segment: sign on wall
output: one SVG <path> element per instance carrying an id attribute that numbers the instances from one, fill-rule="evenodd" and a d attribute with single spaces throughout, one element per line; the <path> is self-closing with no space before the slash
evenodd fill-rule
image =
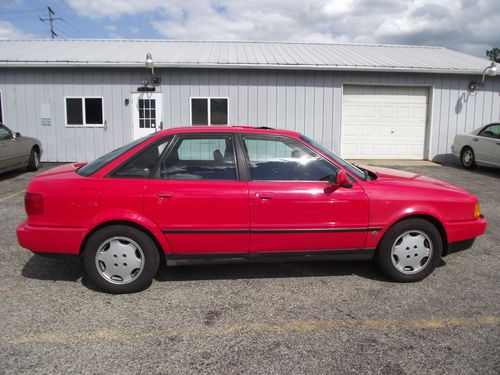
<path id="1" fill-rule="evenodd" d="M 41 112 L 40 116 L 41 120 L 41 126 L 50 126 L 51 124 L 51 116 L 50 103 L 41 103 Z"/>

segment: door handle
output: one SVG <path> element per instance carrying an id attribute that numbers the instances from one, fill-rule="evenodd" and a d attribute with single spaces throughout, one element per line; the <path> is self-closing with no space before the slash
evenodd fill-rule
<path id="1" fill-rule="evenodd" d="M 497 142 L 496 145 L 500 145 L 500 142 Z"/>
<path id="2" fill-rule="evenodd" d="M 478 141 L 478 138 L 473 138 L 473 141 L 476 142 Z"/>
<path id="3" fill-rule="evenodd" d="M 156 195 L 158 199 L 159 203 L 161 203 L 167 199 L 174 197 L 175 193 L 173 192 L 160 192 L 156 194 Z"/>
<path id="4" fill-rule="evenodd" d="M 273 193 L 264 192 L 260 193 L 256 193 L 255 197 L 262 201 L 268 201 L 272 199 L 273 197 Z"/>

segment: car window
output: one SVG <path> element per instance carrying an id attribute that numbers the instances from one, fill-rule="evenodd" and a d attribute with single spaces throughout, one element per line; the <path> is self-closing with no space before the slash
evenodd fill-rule
<path id="1" fill-rule="evenodd" d="M 191 135 L 179 136 L 163 162 L 160 169 L 160 178 L 166 179 L 185 180 L 236 180 L 237 178 L 233 139 L 232 135 L 211 135 L 203 136 Z"/>
<path id="2" fill-rule="evenodd" d="M 150 138 L 154 135 L 154 133 L 141 138 L 136 140 L 128 144 L 114 150 L 98 158 L 92 162 L 78 169 L 77 172 L 79 175 L 86 176 L 90 176 L 99 170 L 112 161 L 129 151 L 133 148 L 144 142 Z"/>
<path id="3" fill-rule="evenodd" d="M 491 125 L 482 130 L 479 134 L 481 136 L 492 138 L 500 138 L 500 124 L 495 124 Z"/>
<path id="4" fill-rule="evenodd" d="M 322 157 L 310 150 L 299 142 L 288 138 L 281 138 L 269 139 L 268 137 L 250 136 L 243 136 L 244 143 L 249 162 L 251 180 L 282 181 L 324 181 L 337 174 L 337 168 Z"/>
<path id="5" fill-rule="evenodd" d="M 172 137 L 166 137 L 147 147 L 136 155 L 132 157 L 119 167 L 116 171 L 112 173 L 112 177 L 139 178 L 149 178 L 153 170 L 159 161 L 162 154 Z"/>
<path id="6" fill-rule="evenodd" d="M 5 126 L 1 125 L 0 126 L 0 140 L 7 140 L 12 138 L 12 134 L 10 132 Z"/>

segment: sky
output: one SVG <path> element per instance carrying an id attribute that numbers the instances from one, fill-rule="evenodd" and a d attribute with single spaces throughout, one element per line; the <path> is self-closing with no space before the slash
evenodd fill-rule
<path id="1" fill-rule="evenodd" d="M 442 46 L 481 57 L 485 57 L 485 50 L 500 46 L 500 0 L 267 0 L 42 0 L 0 0 L 0 39 L 39 38 L 49 38 L 49 24 L 39 19 L 48 17 L 47 6 L 51 7 L 55 13 L 54 29 L 60 39 L 116 38 L 137 39 L 217 40 L 306 41 L 341 43 L 374 43 Z"/>

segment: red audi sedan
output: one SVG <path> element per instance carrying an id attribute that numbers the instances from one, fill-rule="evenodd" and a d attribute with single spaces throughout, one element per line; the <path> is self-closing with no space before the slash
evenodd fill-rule
<path id="1" fill-rule="evenodd" d="M 20 245 L 36 253 L 54 254 L 72 254 L 81 257 L 88 277 L 102 290 L 113 293 L 127 293 L 143 290 L 151 284 L 163 258 L 167 266 L 206 263 L 318 260 L 376 259 L 382 271 L 391 279 L 402 282 L 419 281 L 429 275 L 444 256 L 452 252 L 471 248 L 475 238 L 485 232 L 487 222 L 480 214 L 478 198 L 463 189 L 441 181 L 401 171 L 352 165 L 303 135 L 290 131 L 245 127 L 191 127 L 165 130 L 126 145 L 88 164 L 83 163 L 60 166 L 40 174 L 31 181 L 25 196 L 26 219 L 16 229 Z"/>

